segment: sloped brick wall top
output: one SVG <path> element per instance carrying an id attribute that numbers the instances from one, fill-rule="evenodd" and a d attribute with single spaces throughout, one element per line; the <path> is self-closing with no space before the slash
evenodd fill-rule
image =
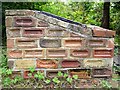
<path id="1" fill-rule="evenodd" d="M 115 32 L 111 30 L 106 29 L 96 26 L 89 26 L 60 17 L 46 12 L 41 11 L 29 10 L 6 10 L 6 22 L 7 42 L 8 64 L 8 66 L 14 70 L 23 70 L 23 71 L 31 67 L 35 67 L 37 71 L 38 70 L 41 70 L 46 73 L 53 74 L 50 72 L 55 72 L 54 71 L 55 70 L 59 71 L 60 70 L 67 72 L 71 75 L 76 74 L 81 78 L 96 77 L 100 77 L 104 75 L 100 73 L 97 72 L 102 72 L 110 68 L 109 72 L 113 72 L 112 71 L 114 48 L 114 40 Z M 111 76 L 111 73 L 107 74 L 104 72 L 106 75 L 104 76 Z M 87 69 L 89 69 L 91 73 L 86 72 Z M 27 77 L 26 74 L 24 74 L 24 77 Z M 86 75 L 83 77 L 81 76 Z M 48 70 L 54 70 L 50 71 Z M 97 69 L 92 69 L 95 68 Z"/>

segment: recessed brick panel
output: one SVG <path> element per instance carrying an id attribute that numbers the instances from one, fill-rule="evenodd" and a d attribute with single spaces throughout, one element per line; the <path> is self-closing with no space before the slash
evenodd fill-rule
<path id="1" fill-rule="evenodd" d="M 88 41 L 88 45 L 91 47 L 105 47 L 106 45 L 106 40 L 102 40 L 98 39 L 96 40 L 90 40 Z"/>
<path id="2" fill-rule="evenodd" d="M 70 73 L 71 76 L 76 75 L 78 75 L 78 78 L 84 78 L 82 79 L 91 78 L 90 71 L 91 70 L 83 69 L 84 70 L 80 69 L 74 69 L 76 70 L 71 70 Z"/>
<path id="3" fill-rule="evenodd" d="M 83 60 L 84 66 L 85 67 L 101 67 L 105 65 L 105 64 L 104 60 L 98 59 L 85 59 L 87 60 Z"/>
<path id="4" fill-rule="evenodd" d="M 54 60 L 38 60 L 36 61 L 37 65 L 36 64 L 37 68 L 57 68 L 58 66 L 56 61 Z"/>
<path id="5" fill-rule="evenodd" d="M 61 40 L 59 39 L 40 39 L 40 46 L 43 48 L 57 48 L 61 47 Z"/>
<path id="6" fill-rule="evenodd" d="M 20 59 L 22 60 L 15 60 L 15 68 L 18 69 L 26 69 L 31 67 L 35 67 L 35 60 L 29 60 L 31 59 L 24 60 Z"/>
<path id="7" fill-rule="evenodd" d="M 81 50 L 73 49 L 70 51 L 70 55 L 73 57 L 85 58 L 90 57 L 90 53 L 89 50 Z"/>
<path id="8" fill-rule="evenodd" d="M 93 53 L 93 57 L 98 58 L 112 58 L 113 56 L 113 49 L 95 49 Z"/>
<path id="9" fill-rule="evenodd" d="M 36 48 L 37 46 L 36 41 L 35 43 L 35 39 L 17 39 L 16 41 L 17 47 L 22 48 Z"/>
<path id="10" fill-rule="evenodd" d="M 64 46 L 67 47 L 73 48 L 78 47 L 80 47 L 78 48 L 82 47 L 82 40 L 78 39 L 70 39 L 68 40 L 64 40 Z"/>
<path id="11" fill-rule="evenodd" d="M 14 17 L 14 26 L 21 27 L 29 27 L 37 25 L 36 24 L 36 20 L 34 18 L 30 17 Z"/>
<path id="12" fill-rule="evenodd" d="M 61 62 L 61 66 L 64 68 L 75 68 L 80 67 L 80 62 L 77 60 L 64 60 Z"/>
<path id="13" fill-rule="evenodd" d="M 44 36 L 44 28 L 24 28 L 23 36 L 32 37 L 39 37 Z"/>
<path id="14" fill-rule="evenodd" d="M 54 77 L 58 77 L 58 73 L 59 71 L 63 73 L 63 74 L 68 73 L 64 70 L 47 70 L 46 73 L 47 77 L 54 78 Z"/>
<path id="15" fill-rule="evenodd" d="M 44 50 L 40 50 L 42 49 L 38 50 L 25 50 L 24 55 L 25 58 L 44 58 L 44 52 L 45 54 Z"/>
<path id="16" fill-rule="evenodd" d="M 22 58 L 22 51 L 20 50 L 12 50 L 10 51 L 9 49 L 8 54 L 8 58 Z"/>
<path id="17" fill-rule="evenodd" d="M 59 49 L 52 49 L 54 50 L 50 49 L 47 49 L 47 58 L 63 58 L 67 56 L 67 50 Z"/>
<path id="18" fill-rule="evenodd" d="M 100 68 L 102 69 L 93 69 L 92 72 L 92 76 L 94 77 L 98 77 L 96 78 L 100 77 L 99 78 L 107 77 L 111 77 L 112 75 L 112 70 L 110 69 L 104 68 Z"/>

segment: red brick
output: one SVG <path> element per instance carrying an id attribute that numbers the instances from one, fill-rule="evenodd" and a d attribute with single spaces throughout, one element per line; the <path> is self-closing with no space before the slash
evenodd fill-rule
<path id="1" fill-rule="evenodd" d="M 116 32 L 111 30 L 107 30 L 106 35 L 108 37 L 114 37 L 116 33 Z"/>
<path id="2" fill-rule="evenodd" d="M 96 39 L 97 40 L 92 39 L 94 40 L 89 40 L 88 43 L 89 46 L 92 47 L 105 47 L 106 45 L 106 40 Z"/>
<path id="3" fill-rule="evenodd" d="M 85 58 L 90 57 L 90 53 L 89 50 L 81 50 L 73 49 L 71 50 L 70 51 L 70 55 L 73 57 Z"/>
<path id="4" fill-rule="evenodd" d="M 77 60 L 64 60 L 61 62 L 61 66 L 64 68 L 75 68 L 80 67 L 80 62 Z"/>
<path id="5" fill-rule="evenodd" d="M 44 36 L 44 28 L 24 28 L 23 36 L 32 37 L 39 37 Z"/>
<path id="6" fill-rule="evenodd" d="M 114 49 L 95 49 L 93 53 L 93 57 L 98 58 L 112 58 L 114 53 L 113 50 Z"/>
<path id="7" fill-rule="evenodd" d="M 114 37 L 115 35 L 115 31 L 110 30 L 99 27 L 94 27 L 93 30 L 93 36 L 100 37 Z"/>
<path id="8" fill-rule="evenodd" d="M 18 16 L 20 17 L 14 17 L 14 26 L 23 27 L 27 27 L 36 26 L 36 20 L 34 18 L 30 17 L 22 17 Z"/>
<path id="9" fill-rule="evenodd" d="M 48 27 L 49 26 L 47 22 L 43 21 L 38 21 L 38 27 Z"/>
<path id="10" fill-rule="evenodd" d="M 17 47 L 22 48 L 36 48 L 37 46 L 36 41 L 35 43 L 35 39 L 25 38 L 21 39 L 17 39 L 16 41 Z"/>
<path id="11" fill-rule="evenodd" d="M 18 50 L 10 50 L 12 51 L 8 51 L 8 57 L 11 58 L 22 58 L 22 51 Z"/>
<path id="12" fill-rule="evenodd" d="M 98 77 L 96 78 L 101 77 L 102 78 L 107 77 L 111 77 L 112 75 L 112 70 L 106 68 L 103 68 L 99 69 L 93 69 L 92 72 L 92 76 L 94 77 Z"/>
<path id="13" fill-rule="evenodd" d="M 57 68 L 58 66 L 56 61 L 54 60 L 38 60 L 36 61 L 37 63 L 37 68 Z"/>
<path id="14" fill-rule="evenodd" d="M 7 48 L 14 48 L 14 39 L 7 39 Z"/>
<path id="15" fill-rule="evenodd" d="M 67 56 L 67 51 L 63 49 L 47 49 L 47 58 L 63 58 Z"/>
<path id="16" fill-rule="evenodd" d="M 108 48 L 113 48 L 114 50 L 114 41 L 112 40 L 108 40 Z"/>
<path id="17" fill-rule="evenodd" d="M 68 40 L 64 40 L 64 43 L 65 47 L 72 47 L 70 48 L 80 47 L 78 48 L 82 47 L 82 40 L 78 39 L 70 39 Z"/>
<path id="18" fill-rule="evenodd" d="M 59 39 L 40 39 L 40 43 L 39 41 L 41 47 L 44 48 L 57 48 L 61 47 L 61 40 Z"/>
<path id="19" fill-rule="evenodd" d="M 71 70 L 70 73 L 71 76 L 76 75 L 78 75 L 78 78 L 84 78 L 82 79 L 91 78 L 90 71 L 91 70 L 83 69 L 73 69 L 75 70 Z"/>
<path id="20" fill-rule="evenodd" d="M 68 72 L 65 70 L 47 70 L 46 73 L 47 77 L 53 78 L 54 77 L 58 77 L 58 73 L 59 71 L 63 73 L 64 74 Z"/>
<path id="21" fill-rule="evenodd" d="M 29 58 L 44 58 L 44 50 L 25 50 L 24 57 Z"/>
<path id="22" fill-rule="evenodd" d="M 104 30 L 100 28 L 97 28 L 93 29 L 93 36 L 100 37 L 106 37 L 106 30 Z"/>

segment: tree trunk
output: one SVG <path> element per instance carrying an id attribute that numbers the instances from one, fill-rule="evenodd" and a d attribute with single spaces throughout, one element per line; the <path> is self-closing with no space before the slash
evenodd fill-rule
<path id="1" fill-rule="evenodd" d="M 109 24 L 110 14 L 109 16 L 110 8 L 110 2 L 104 2 L 103 13 L 102 21 L 101 26 L 104 28 L 109 29 Z"/>

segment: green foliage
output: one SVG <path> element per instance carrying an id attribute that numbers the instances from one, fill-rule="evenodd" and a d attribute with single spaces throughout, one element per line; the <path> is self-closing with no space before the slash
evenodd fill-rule
<path id="1" fill-rule="evenodd" d="M 57 77 L 54 77 L 52 80 L 53 82 L 57 84 L 61 82 L 60 81 Z"/>
<path id="2" fill-rule="evenodd" d="M 78 75 L 73 75 L 73 79 L 77 80 L 78 79 Z"/>
<path id="3" fill-rule="evenodd" d="M 12 70 L 11 69 L 3 68 L 2 69 L 2 74 L 3 76 L 7 76 L 12 74 Z"/>
<path id="4" fill-rule="evenodd" d="M 30 67 L 29 70 L 32 74 L 35 70 L 35 67 Z"/>
<path id="5" fill-rule="evenodd" d="M 11 83 L 15 84 L 22 81 L 24 79 L 22 78 L 23 77 L 17 76 L 15 78 L 11 80 Z"/>
<path id="6" fill-rule="evenodd" d="M 68 77 L 68 74 L 66 72 L 64 75 L 64 78 Z"/>
<path id="7" fill-rule="evenodd" d="M 102 87 L 105 88 L 112 88 L 112 87 L 108 81 L 104 80 L 102 80 L 101 83 Z"/>
<path id="8" fill-rule="evenodd" d="M 49 79 L 48 79 L 44 81 L 46 82 L 44 83 L 48 84 L 52 81 Z"/>
<path id="9" fill-rule="evenodd" d="M 59 70 L 57 75 L 60 77 L 64 76 L 62 75 L 64 74 L 60 71 Z"/>
<path id="10" fill-rule="evenodd" d="M 2 81 L 4 86 L 9 86 L 11 84 L 11 80 L 8 76 L 7 78 L 3 79 L 3 81 Z"/>
<path id="11" fill-rule="evenodd" d="M 44 79 L 45 78 L 43 72 L 42 74 L 39 70 L 34 76 L 36 78 L 40 80 Z"/>
<path id="12" fill-rule="evenodd" d="M 70 83 L 72 83 L 73 79 L 70 77 L 69 76 L 66 80 Z"/>

